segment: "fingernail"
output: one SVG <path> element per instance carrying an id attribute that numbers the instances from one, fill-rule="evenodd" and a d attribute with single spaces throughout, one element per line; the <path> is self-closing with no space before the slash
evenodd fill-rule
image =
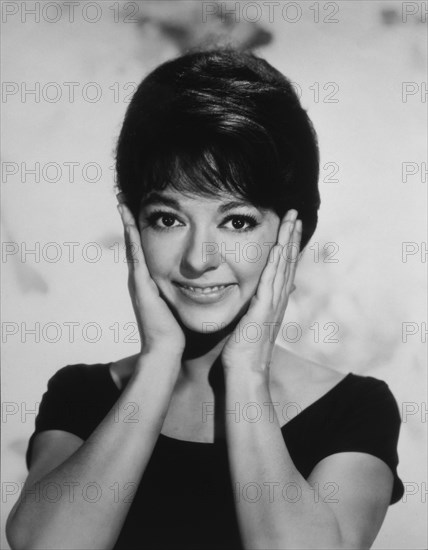
<path id="1" fill-rule="evenodd" d="M 293 210 L 295 209 L 291 210 L 287 213 L 287 218 L 286 216 L 287 221 L 290 221 L 295 222 L 296 219 L 298 214 L 297 210 Z"/>

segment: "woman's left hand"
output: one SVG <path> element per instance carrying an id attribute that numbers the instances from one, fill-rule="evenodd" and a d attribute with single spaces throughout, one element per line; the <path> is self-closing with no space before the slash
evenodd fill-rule
<path id="1" fill-rule="evenodd" d="M 270 250 L 267 263 L 261 275 L 256 292 L 251 301 L 249 307 L 228 339 L 222 351 L 221 357 L 223 366 L 227 371 L 246 369 L 251 371 L 260 372 L 268 376 L 270 362 L 276 338 L 281 325 L 292 289 L 297 265 L 302 231 L 302 220 L 296 220 L 298 214 L 296 210 L 289 210 L 282 220 L 278 232 L 277 242 Z M 254 331 L 253 326 L 258 333 L 250 340 L 248 334 L 253 335 Z"/>

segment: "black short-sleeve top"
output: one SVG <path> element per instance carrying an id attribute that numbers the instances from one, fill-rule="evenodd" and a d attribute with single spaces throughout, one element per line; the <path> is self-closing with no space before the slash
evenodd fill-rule
<path id="1" fill-rule="evenodd" d="M 220 439 L 210 443 L 182 441 L 160 434 L 138 488 L 127 492 L 134 497 L 114 550 L 131 550 L 144 546 L 152 549 L 184 549 L 189 550 L 228 549 L 239 550 L 243 548 L 239 534 L 234 501 L 236 497 L 230 478 L 225 439 Z M 398 458 L 397 449 L 401 420 L 397 403 L 387 384 L 377 378 L 349 373 L 329 391 L 282 426 L 281 431 L 294 464 L 305 480 L 319 461 L 332 454 L 350 451 L 368 453 L 381 459 L 391 468 L 394 480 L 390 505 L 400 500 L 404 492 L 403 484 L 397 473 Z M 86 440 L 114 405 L 122 391 L 116 386 L 109 369 L 110 363 L 68 365 L 62 368 L 49 379 L 35 422 L 35 430 L 30 438 L 26 454 L 27 469 L 31 464 L 32 443 L 37 432 L 53 429 L 68 431 Z M 125 499 L 126 488 L 117 488 Z"/>

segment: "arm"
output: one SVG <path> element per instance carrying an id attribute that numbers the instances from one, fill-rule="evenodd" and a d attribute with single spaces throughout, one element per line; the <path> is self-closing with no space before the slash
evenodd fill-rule
<path id="1" fill-rule="evenodd" d="M 127 483 L 138 484 L 144 472 L 163 424 L 181 363 L 181 356 L 156 352 L 140 355 L 134 373 L 117 402 L 91 435 L 74 453 L 52 470 L 24 487 L 20 499 L 11 513 L 7 527 L 8 540 L 13 550 L 34 548 L 53 549 L 69 548 L 78 549 L 109 549 L 114 546 L 131 504 L 131 498 L 115 500 L 114 493 L 109 487 L 116 483 L 120 489 Z M 137 422 L 124 422 L 114 417 L 115 411 L 123 411 L 126 404 L 131 402 L 138 404 Z M 81 491 L 85 485 L 94 482 L 102 489 L 98 491 L 99 499 L 95 503 L 88 500 L 94 496 L 89 489 L 87 495 Z M 59 501 L 51 502 L 43 495 L 48 495 L 49 483 L 61 488 Z M 28 492 L 35 489 L 41 495 L 40 499 L 33 498 Z"/>
<path id="2" fill-rule="evenodd" d="M 184 335 L 148 270 L 138 228 L 132 215 L 119 193 L 119 211 L 123 221 L 128 264 L 128 286 L 140 333 L 141 348 L 133 375 L 116 403 L 87 440 L 78 447 L 79 438 L 69 435 L 67 446 L 70 451 L 68 458 L 52 441 L 37 463 L 34 475 L 30 475 L 23 493 L 25 497 L 27 490 L 36 489 L 43 497 L 39 499 L 23 498 L 11 512 L 7 528 L 8 539 L 13 550 L 34 548 L 53 549 L 111 549 L 117 540 L 131 504 L 131 498 L 115 502 L 112 484 L 121 488 L 128 483 L 138 485 L 144 472 L 163 424 L 181 365 L 181 358 L 185 342 Z M 115 411 L 123 411 L 127 403 L 136 403 L 138 407 L 138 422 L 118 422 L 114 417 Z M 60 500 L 53 502 L 43 496 L 49 486 L 60 487 Z M 58 460 L 54 468 L 46 466 L 54 462 L 47 455 L 54 445 Z M 92 482 L 95 486 L 94 493 L 100 487 L 97 494 L 83 492 Z M 65 432 L 55 431 L 55 436 L 65 437 Z"/>
<path id="3" fill-rule="evenodd" d="M 245 549 L 330 548 L 370 548 L 383 522 L 391 496 L 393 478 L 390 469 L 382 460 L 364 453 L 340 453 L 327 457 L 316 466 L 306 481 L 296 468 L 286 447 L 277 417 L 272 418 L 264 414 L 253 423 L 241 416 L 236 423 L 233 415 L 227 415 L 226 430 L 232 481 L 236 494 L 236 510 Z M 235 410 L 237 402 L 241 409 L 246 403 L 257 402 L 263 411 L 274 410 L 268 386 L 262 376 L 247 369 L 242 368 L 226 371 L 226 410 Z M 328 483 L 337 489 L 337 498 L 316 498 L 313 487 L 325 487 Z"/>
<path id="4" fill-rule="evenodd" d="M 340 453 L 327 457 L 317 465 L 307 482 L 294 466 L 283 438 L 278 420 L 275 415 L 273 421 L 264 414 L 255 422 L 241 417 L 237 423 L 227 414 L 226 431 L 232 481 L 239 498 L 235 499 L 239 525 L 245 549 L 282 548 L 363 548 L 372 543 L 382 522 L 391 496 L 392 474 L 385 462 L 364 453 Z M 273 409 L 269 388 L 269 369 L 274 343 L 286 309 L 296 270 L 302 227 L 300 220 L 296 220 L 297 211 L 289 211 L 280 225 L 277 244 L 273 246 L 248 310 L 241 320 L 242 324 L 251 323 L 261 328 L 261 338 L 249 342 L 232 334 L 223 348 L 222 355 L 226 385 L 226 410 L 236 410 L 237 406 L 252 403 Z M 323 488 L 327 481 L 339 487 L 340 499 L 337 504 L 315 498 L 310 483 L 321 483 Z M 287 492 L 287 488 L 294 488 L 294 497 Z M 274 327 L 273 334 L 267 328 Z"/>

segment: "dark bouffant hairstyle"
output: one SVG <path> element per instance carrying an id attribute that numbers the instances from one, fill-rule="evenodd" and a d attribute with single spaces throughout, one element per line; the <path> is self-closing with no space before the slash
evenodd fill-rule
<path id="1" fill-rule="evenodd" d="M 320 201 L 318 186 L 319 156 L 316 133 L 289 80 L 266 61 L 251 53 L 225 48 L 191 52 L 162 64 L 145 77 L 136 91 L 128 107 L 118 141 L 116 155 L 117 186 L 137 221 L 143 200 L 154 190 L 164 190 L 167 186 L 184 193 L 193 193 L 205 197 L 218 197 L 220 193 L 227 192 L 245 199 L 257 207 L 273 209 L 281 218 L 291 207 L 297 210 L 303 225 L 301 249 L 305 247 L 316 228 Z"/>

